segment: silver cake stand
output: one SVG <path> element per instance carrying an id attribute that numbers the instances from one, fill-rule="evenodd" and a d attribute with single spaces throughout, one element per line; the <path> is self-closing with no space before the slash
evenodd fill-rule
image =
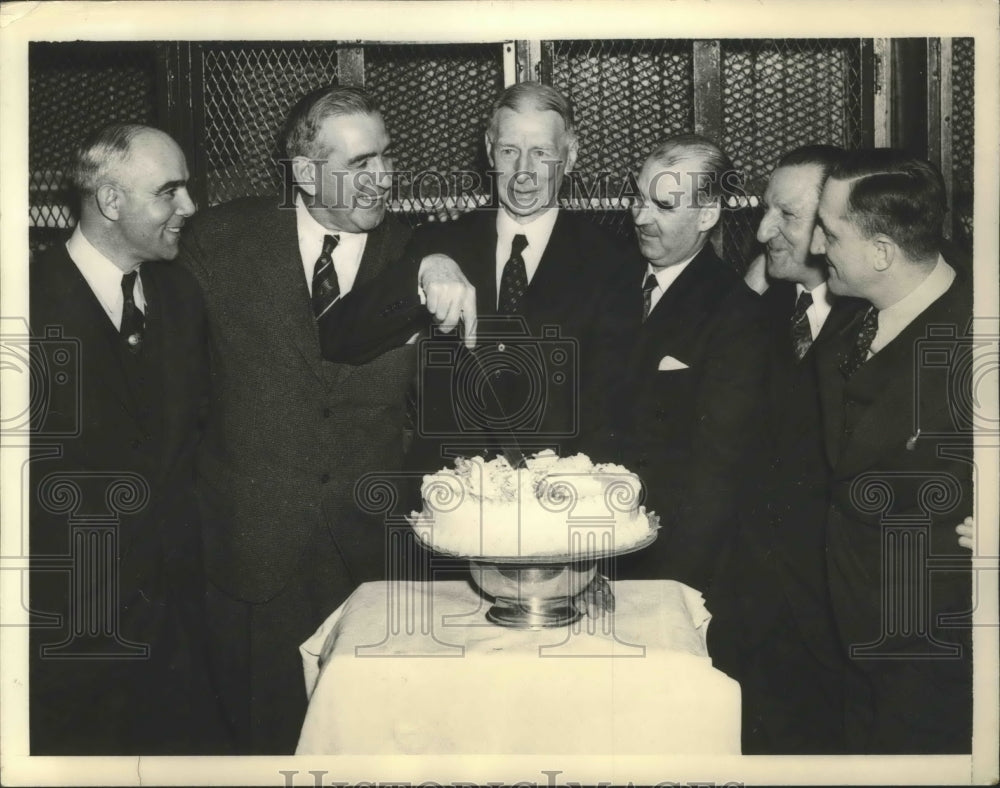
<path id="1" fill-rule="evenodd" d="M 649 545 L 658 537 L 654 530 L 640 542 L 621 549 L 584 549 L 579 552 L 540 556 L 458 556 L 437 551 L 450 557 L 469 559 L 472 577 L 481 590 L 495 601 L 486 614 L 487 620 L 501 626 L 518 629 L 536 629 L 569 626 L 583 616 L 572 601 L 596 578 L 598 560 L 639 551 Z"/>

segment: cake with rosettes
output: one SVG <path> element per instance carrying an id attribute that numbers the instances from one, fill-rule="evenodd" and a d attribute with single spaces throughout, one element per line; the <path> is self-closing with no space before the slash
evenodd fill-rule
<path id="1" fill-rule="evenodd" d="M 463 557 L 563 557 L 576 554 L 621 552 L 651 539 L 659 524 L 656 516 L 640 505 L 642 484 L 636 475 L 621 466 L 607 463 L 596 465 L 584 454 L 561 458 L 546 450 L 527 459 L 524 467 L 513 468 L 503 456 L 487 462 L 483 457 L 457 458 L 455 467 L 424 476 L 422 488 L 423 511 L 412 515 L 411 522 L 421 542 L 437 551 Z"/>

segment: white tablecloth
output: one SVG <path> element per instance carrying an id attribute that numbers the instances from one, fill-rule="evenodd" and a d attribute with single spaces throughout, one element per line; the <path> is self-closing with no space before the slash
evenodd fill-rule
<path id="1" fill-rule="evenodd" d="M 623 581 L 615 583 L 616 613 L 599 621 L 585 618 L 572 627 L 524 632 L 495 626 L 483 618 L 490 604 L 462 580 L 427 583 L 364 583 L 301 647 L 310 702 L 298 745 L 297 753 L 372 754 L 566 753 L 579 754 L 740 753 L 740 693 L 738 684 L 712 667 L 704 641 L 709 615 L 698 592 L 674 581 Z"/>

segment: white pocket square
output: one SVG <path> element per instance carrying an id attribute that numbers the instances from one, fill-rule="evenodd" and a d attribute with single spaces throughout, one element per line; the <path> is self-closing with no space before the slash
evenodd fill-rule
<path id="1" fill-rule="evenodd" d="M 669 371 L 685 369 L 689 368 L 688 365 L 676 358 L 671 356 L 664 356 L 659 362 L 658 367 L 658 371 Z"/>

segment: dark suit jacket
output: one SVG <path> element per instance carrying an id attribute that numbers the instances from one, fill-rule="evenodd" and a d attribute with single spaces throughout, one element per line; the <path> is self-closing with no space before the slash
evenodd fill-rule
<path id="1" fill-rule="evenodd" d="M 33 461 L 31 465 L 31 549 L 36 568 L 70 554 L 75 526 L 89 515 L 110 516 L 118 537 L 118 635 L 121 640 L 149 645 L 149 657 L 136 660 L 39 658 L 39 646 L 68 639 L 71 625 L 83 623 L 71 617 L 69 572 L 34 571 L 30 597 L 34 612 L 63 616 L 60 625 L 32 631 L 32 753 L 196 753 L 214 747 L 201 724 L 215 712 L 205 666 L 202 597 L 203 582 L 198 515 L 194 505 L 193 460 L 205 403 L 206 365 L 203 306 L 197 285 L 185 271 L 167 263 L 145 262 L 142 275 L 146 304 L 146 344 L 132 375 L 125 364 L 130 360 L 117 331 L 61 244 L 30 265 L 30 295 L 34 361 L 43 374 L 33 380 Z M 99 604 L 103 585 L 81 587 L 78 605 Z M 49 485 L 59 480 L 77 489 L 79 497 L 67 510 L 59 504 L 72 502 Z M 131 494 L 140 502 L 146 489 L 149 501 L 132 512 Z M 123 482 L 114 495 L 109 485 L 117 478 Z"/>
<path id="2" fill-rule="evenodd" d="M 456 260 L 476 290 L 479 325 L 476 350 L 469 354 L 455 337 L 441 337 L 427 347 L 427 363 L 423 364 L 413 465 L 429 471 L 448 463 L 441 454 L 445 446 L 464 446 L 463 453 L 499 448 L 510 434 L 525 451 L 550 447 L 565 455 L 577 448 L 581 423 L 596 406 L 591 398 L 596 371 L 592 355 L 597 329 L 595 320 L 609 280 L 622 263 L 627 253 L 581 216 L 562 209 L 527 291 L 521 320 L 497 316 L 496 251 L 496 211 L 477 211 L 452 223 L 426 226 L 415 235 L 412 255 L 417 260 L 430 253 L 444 253 Z M 475 378 L 489 380 L 477 399 Z"/>
<path id="3" fill-rule="evenodd" d="M 765 367 L 764 325 L 758 296 L 745 285 L 735 270 L 706 245 L 666 292 L 643 324 L 641 287 L 647 264 L 637 256 L 620 275 L 611 299 L 602 307 L 605 343 L 603 370 L 616 370 L 610 377 L 622 380 L 613 396 L 612 421 L 591 439 L 600 458 L 616 458 L 644 479 L 648 506 L 660 516 L 663 529 L 653 546 L 617 562 L 620 577 L 672 577 L 702 590 L 708 589 L 720 558 L 731 542 L 740 508 L 746 504 L 744 480 L 760 448 Z M 682 370 L 658 371 L 661 360 L 669 356 L 686 365 Z"/>
<path id="4" fill-rule="evenodd" d="M 959 547 L 953 529 L 973 508 L 969 371 L 972 367 L 972 346 L 966 334 L 971 318 L 971 287 L 961 272 L 948 291 L 847 380 L 838 365 L 856 337 L 861 314 L 821 348 L 818 357 L 826 446 L 833 474 L 827 529 L 829 580 L 835 614 L 845 648 L 877 643 L 851 659 L 871 684 L 873 722 L 849 732 L 856 746 L 871 752 L 969 752 L 971 731 L 971 659 L 969 626 L 949 626 L 940 616 L 966 613 L 971 607 L 968 552 Z M 949 557 L 956 570 L 928 572 L 924 558 L 903 557 L 902 540 L 922 539 L 931 559 Z M 916 564 L 910 575 L 890 574 L 889 559 Z M 961 654 L 949 656 L 947 644 L 958 644 Z"/>
<path id="5" fill-rule="evenodd" d="M 415 373 L 415 345 L 398 347 L 359 367 L 324 361 L 298 249 L 295 210 L 280 210 L 275 199 L 250 197 L 200 212 L 191 222 L 182 240 L 181 262 L 192 270 L 202 287 L 208 310 L 212 376 L 212 414 L 198 459 L 198 493 L 205 515 L 206 566 L 211 580 L 235 598 L 262 603 L 280 592 L 294 571 L 322 577 L 329 598 L 320 603 L 332 609 L 360 583 L 383 575 L 384 541 L 381 525 L 361 515 L 353 497 L 355 482 L 366 472 L 392 472 L 402 461 L 405 393 Z M 369 235 L 356 282 L 357 288 L 399 259 L 410 232 L 390 215 Z M 310 545 L 320 531 L 328 533 L 342 560 L 334 566 L 314 566 L 308 562 Z"/>
<path id="6" fill-rule="evenodd" d="M 497 316 L 496 253 L 496 213 L 482 210 L 448 224 L 423 226 L 416 234 L 400 267 L 405 277 L 380 276 L 341 299 L 320 323 L 320 336 L 324 357 L 355 364 L 369 360 L 427 325 L 427 312 L 415 297 L 411 282 L 424 255 L 443 252 L 456 260 L 476 290 L 478 320 L 477 349 L 468 352 L 456 335 L 431 334 L 420 341 L 420 378 L 414 414 L 416 436 L 408 457 L 409 472 L 417 482 L 421 475 L 451 464 L 455 455 L 491 454 L 515 445 L 527 453 L 549 447 L 565 455 L 580 449 L 580 428 L 597 420 L 611 395 L 597 351 L 604 340 L 597 322 L 611 280 L 629 254 L 583 217 L 561 210 L 526 295 L 523 314 L 516 318 Z M 411 484 L 402 497 L 414 508 L 420 508 L 418 484 Z"/>
<path id="7" fill-rule="evenodd" d="M 793 616 L 797 630 L 815 658 L 829 667 L 839 669 L 843 664 L 830 604 L 826 572 L 826 515 L 829 498 L 829 470 L 825 451 L 815 361 L 817 349 L 830 340 L 867 302 L 849 298 L 837 298 L 817 338 L 801 361 L 795 359 L 790 327 L 797 295 L 794 283 L 776 280 L 760 298 L 767 316 L 767 388 L 763 463 L 747 471 L 756 474 L 751 505 L 742 508 L 737 548 L 730 554 L 714 594 L 712 638 L 717 652 L 725 648 L 745 655 L 767 639 L 769 633 L 784 617 Z M 727 659 L 719 653 L 720 663 Z"/>

